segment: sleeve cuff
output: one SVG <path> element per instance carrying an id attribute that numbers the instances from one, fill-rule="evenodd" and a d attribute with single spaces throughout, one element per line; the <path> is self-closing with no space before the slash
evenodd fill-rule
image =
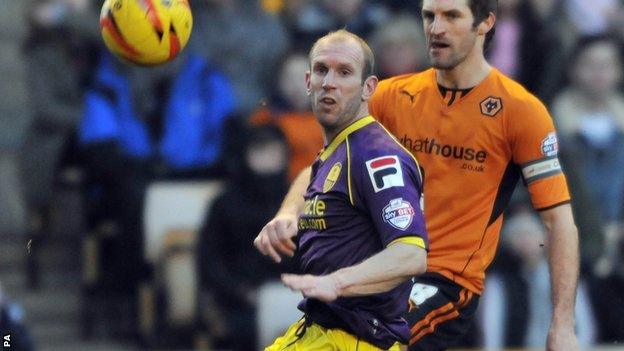
<path id="1" fill-rule="evenodd" d="M 406 237 L 402 237 L 394 240 L 387 245 L 389 246 L 398 243 L 408 244 L 417 246 L 421 248 L 426 249 L 426 247 L 424 239 L 420 237 L 416 236 L 408 236 Z"/>

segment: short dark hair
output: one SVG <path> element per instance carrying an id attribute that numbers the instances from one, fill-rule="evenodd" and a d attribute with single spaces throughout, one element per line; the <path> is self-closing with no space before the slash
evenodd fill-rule
<path id="1" fill-rule="evenodd" d="M 329 40 L 338 38 L 341 39 L 352 39 L 356 41 L 360 46 L 362 50 L 364 61 L 364 65 L 362 75 L 362 81 L 366 80 L 366 78 L 375 74 L 375 68 L 374 55 L 371 49 L 364 39 L 355 34 L 350 32 L 345 29 L 340 29 L 336 31 L 333 31 L 318 39 L 313 45 L 309 52 L 310 62 L 311 64 L 311 55 L 317 47 L 320 42 L 324 40 Z"/>
<path id="2" fill-rule="evenodd" d="M 498 0 L 467 0 L 469 7 L 472 12 L 474 19 L 473 23 L 473 27 L 476 27 L 489 16 L 490 12 L 496 15 L 498 6 Z M 487 49 L 495 33 L 495 24 L 491 29 L 486 35 L 484 45 L 484 50 Z"/>

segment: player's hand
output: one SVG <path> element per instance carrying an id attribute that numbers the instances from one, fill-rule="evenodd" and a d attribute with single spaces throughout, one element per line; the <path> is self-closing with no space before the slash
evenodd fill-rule
<path id="1" fill-rule="evenodd" d="M 550 329 L 548 334 L 546 351 L 579 351 L 579 347 L 576 335 L 573 326 L 563 326 L 561 327 L 552 325 Z"/>
<path id="2" fill-rule="evenodd" d="M 309 275 L 304 275 L 282 274 L 281 278 L 283 283 L 292 290 L 301 292 L 305 297 L 314 298 L 326 302 L 330 302 L 337 299 L 339 295 L 339 291 L 338 282 L 330 275 L 319 276 Z"/>
<path id="3" fill-rule="evenodd" d="M 254 245 L 263 255 L 271 257 L 277 263 L 281 262 L 281 258 L 280 254 L 292 257 L 296 249 L 293 239 L 297 234 L 297 224 L 298 216 L 294 215 L 278 215 L 265 225 L 254 241 Z"/>

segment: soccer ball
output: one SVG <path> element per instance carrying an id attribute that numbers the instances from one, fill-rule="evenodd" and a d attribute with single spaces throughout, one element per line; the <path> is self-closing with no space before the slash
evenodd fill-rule
<path id="1" fill-rule="evenodd" d="M 105 0 L 101 10 L 100 19 L 101 34 L 107 47 L 116 55 L 135 64 L 144 65 L 156 65 L 172 60 L 186 45 L 190 36 L 192 28 L 192 14 L 188 0 Z"/>

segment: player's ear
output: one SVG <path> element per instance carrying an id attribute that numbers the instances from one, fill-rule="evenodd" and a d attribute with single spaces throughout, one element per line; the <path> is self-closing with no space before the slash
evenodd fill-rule
<path id="1" fill-rule="evenodd" d="M 364 80 L 362 94 L 362 100 L 365 101 L 369 100 L 375 91 L 378 84 L 378 79 L 375 75 L 370 75 Z"/>
<path id="2" fill-rule="evenodd" d="M 311 77 L 311 73 L 308 69 L 308 71 L 306 71 L 305 76 L 306 87 L 307 91 L 307 95 L 311 95 L 311 80 L 310 82 Z"/>
<path id="3" fill-rule="evenodd" d="M 486 34 L 493 28 L 496 21 L 496 15 L 492 12 L 490 12 L 487 18 L 486 18 L 478 24 L 477 29 L 479 35 L 484 35 Z"/>

